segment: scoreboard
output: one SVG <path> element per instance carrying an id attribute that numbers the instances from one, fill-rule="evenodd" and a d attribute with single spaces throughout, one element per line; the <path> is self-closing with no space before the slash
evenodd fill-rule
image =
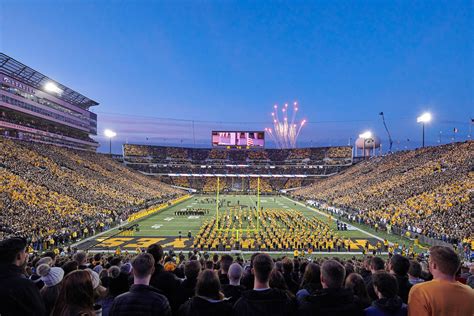
<path id="1" fill-rule="evenodd" d="M 254 148 L 264 148 L 265 140 L 265 136 L 264 131 L 212 131 L 212 147 L 227 148 L 241 148 L 245 149 Z"/>

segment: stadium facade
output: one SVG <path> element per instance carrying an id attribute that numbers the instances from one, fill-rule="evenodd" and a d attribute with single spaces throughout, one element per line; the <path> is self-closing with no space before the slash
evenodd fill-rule
<path id="1" fill-rule="evenodd" d="M 99 144 L 90 137 L 90 135 L 97 135 L 97 115 L 89 110 L 90 107 L 99 105 L 98 103 L 10 57 L 0 52 L 0 132 L 2 136 L 19 139 L 51 144 L 83 150 L 96 151 Z"/>

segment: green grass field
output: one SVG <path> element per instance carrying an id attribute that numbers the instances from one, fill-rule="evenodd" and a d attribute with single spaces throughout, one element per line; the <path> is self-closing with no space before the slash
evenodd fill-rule
<path id="1" fill-rule="evenodd" d="M 192 250 L 192 239 L 186 238 L 189 231 L 194 237 L 205 220 L 215 219 L 216 211 L 215 195 L 195 195 L 189 199 L 144 218 L 124 226 L 139 224 L 139 231 L 126 231 L 112 238 L 108 238 L 119 232 L 117 228 L 79 243 L 78 248 L 100 251 L 112 251 L 119 247 L 123 250 L 135 251 L 138 247 L 142 248 L 159 241 L 165 249 L 170 248 L 181 250 Z M 260 205 L 265 209 L 293 210 L 302 212 L 306 216 L 315 216 L 324 221 L 329 222 L 331 229 L 337 232 L 335 219 L 323 214 L 285 197 L 275 196 L 260 196 Z M 354 225 L 353 229 L 337 233 L 354 241 L 362 246 L 367 239 L 371 244 L 376 244 L 378 238 L 388 238 L 389 241 L 400 242 L 395 236 L 373 231 L 364 226 Z M 220 195 L 219 200 L 224 202 L 224 206 L 220 207 L 219 212 L 224 212 L 229 209 L 227 202 L 231 205 L 238 205 L 249 208 L 256 206 L 257 196 L 253 195 Z M 199 216 L 187 215 L 176 215 L 176 211 L 182 211 L 188 209 L 202 209 L 209 210 L 208 214 Z M 182 239 L 178 238 L 181 231 Z M 403 242 L 408 244 L 406 238 Z M 211 200 L 207 204 L 206 199 Z"/>

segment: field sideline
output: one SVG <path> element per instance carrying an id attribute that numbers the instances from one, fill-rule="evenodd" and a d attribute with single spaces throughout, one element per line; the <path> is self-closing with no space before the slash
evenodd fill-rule
<path id="1" fill-rule="evenodd" d="M 160 211 L 147 217 L 125 225 L 139 224 L 139 231 L 131 231 L 123 232 L 118 236 L 108 239 L 107 238 L 119 232 L 117 228 L 108 231 L 103 234 L 87 239 L 76 244 L 79 249 L 86 249 L 94 251 L 114 251 L 118 248 L 129 251 L 135 251 L 138 247 L 144 248 L 153 243 L 160 242 L 164 248 L 187 251 L 192 250 L 192 239 L 187 238 L 188 231 L 194 237 L 204 221 L 214 218 L 216 213 L 215 195 L 194 195 L 189 199 Z M 324 221 L 329 222 L 332 229 L 337 232 L 335 219 L 330 219 L 326 214 L 308 207 L 301 203 L 293 201 L 285 197 L 277 196 L 260 196 L 260 205 L 265 209 L 293 210 L 302 212 L 306 216 L 315 216 Z M 383 238 L 376 233 L 367 231 L 359 226 L 338 234 L 353 240 L 353 254 L 360 253 L 363 246 L 367 240 L 373 245 Z M 231 205 L 238 205 L 252 207 L 256 207 L 257 195 L 220 195 L 219 200 L 225 202 L 218 212 L 228 211 L 227 202 Z M 186 209 L 201 209 L 210 211 L 205 215 L 178 215 L 174 213 Z M 182 239 L 178 237 L 181 231 Z M 351 253 L 340 253 L 350 255 Z"/>

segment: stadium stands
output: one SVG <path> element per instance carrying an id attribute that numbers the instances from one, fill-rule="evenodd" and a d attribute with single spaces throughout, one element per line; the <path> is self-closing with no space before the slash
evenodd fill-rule
<path id="1" fill-rule="evenodd" d="M 168 163 L 174 160 L 188 160 L 192 165 L 199 161 L 212 165 L 214 164 L 218 165 L 224 162 L 232 164 L 237 163 L 253 161 L 255 163 L 261 162 L 265 165 L 277 165 L 281 164 L 286 165 L 294 164 L 307 165 L 350 165 L 352 162 L 352 148 L 348 146 L 338 147 L 326 147 L 295 149 L 279 150 L 281 149 L 220 149 L 185 148 L 181 147 L 169 147 L 145 145 L 124 144 L 123 148 L 125 161 L 130 162 L 136 162 L 135 158 L 147 158 L 154 163 Z"/>
<path id="2" fill-rule="evenodd" d="M 169 180 L 162 180 L 168 183 L 177 183 L 176 178 L 181 177 L 188 178 L 178 182 L 184 184 L 189 183 L 190 187 L 201 192 L 212 192 L 216 190 L 210 184 L 217 180 L 201 179 L 201 175 L 227 177 L 246 177 L 246 185 L 232 186 L 237 180 L 226 180 L 228 190 L 256 191 L 255 180 L 249 179 L 250 175 L 259 175 L 267 178 L 263 182 L 266 186 L 262 192 L 278 191 L 284 188 L 288 189 L 293 188 L 293 184 L 300 187 L 303 182 L 308 183 L 312 181 L 314 177 L 325 177 L 339 172 L 352 165 L 352 147 L 330 147 L 295 149 L 282 150 L 274 149 L 228 149 L 216 148 L 210 149 L 170 147 L 124 144 L 124 162 L 129 167 L 147 174 L 150 174 L 174 178 Z M 297 175 L 308 179 L 294 180 L 288 180 Z"/>
<path id="3" fill-rule="evenodd" d="M 82 236 L 86 230 L 86 235 L 105 228 L 136 211 L 184 193 L 158 181 L 144 176 L 114 161 L 105 155 L 63 148 L 50 145 L 10 140 L 5 138 L 0 138 L 0 197 L 0 231 L 6 234 L 13 233 L 30 238 L 39 246 L 44 242 L 64 242 L 70 239 L 74 231 L 77 237 Z"/>
<path id="4" fill-rule="evenodd" d="M 293 196 L 301 199 L 318 201 L 332 207 L 343 209 L 346 217 L 350 217 L 371 225 L 380 225 L 381 227 L 402 228 L 410 232 L 414 235 L 418 234 L 455 243 L 462 240 L 472 240 L 473 236 L 474 200 L 472 196 L 474 188 L 474 141 L 464 142 L 395 153 L 384 157 L 378 157 L 362 162 L 331 178 L 318 181 L 313 185 L 294 191 Z"/>

